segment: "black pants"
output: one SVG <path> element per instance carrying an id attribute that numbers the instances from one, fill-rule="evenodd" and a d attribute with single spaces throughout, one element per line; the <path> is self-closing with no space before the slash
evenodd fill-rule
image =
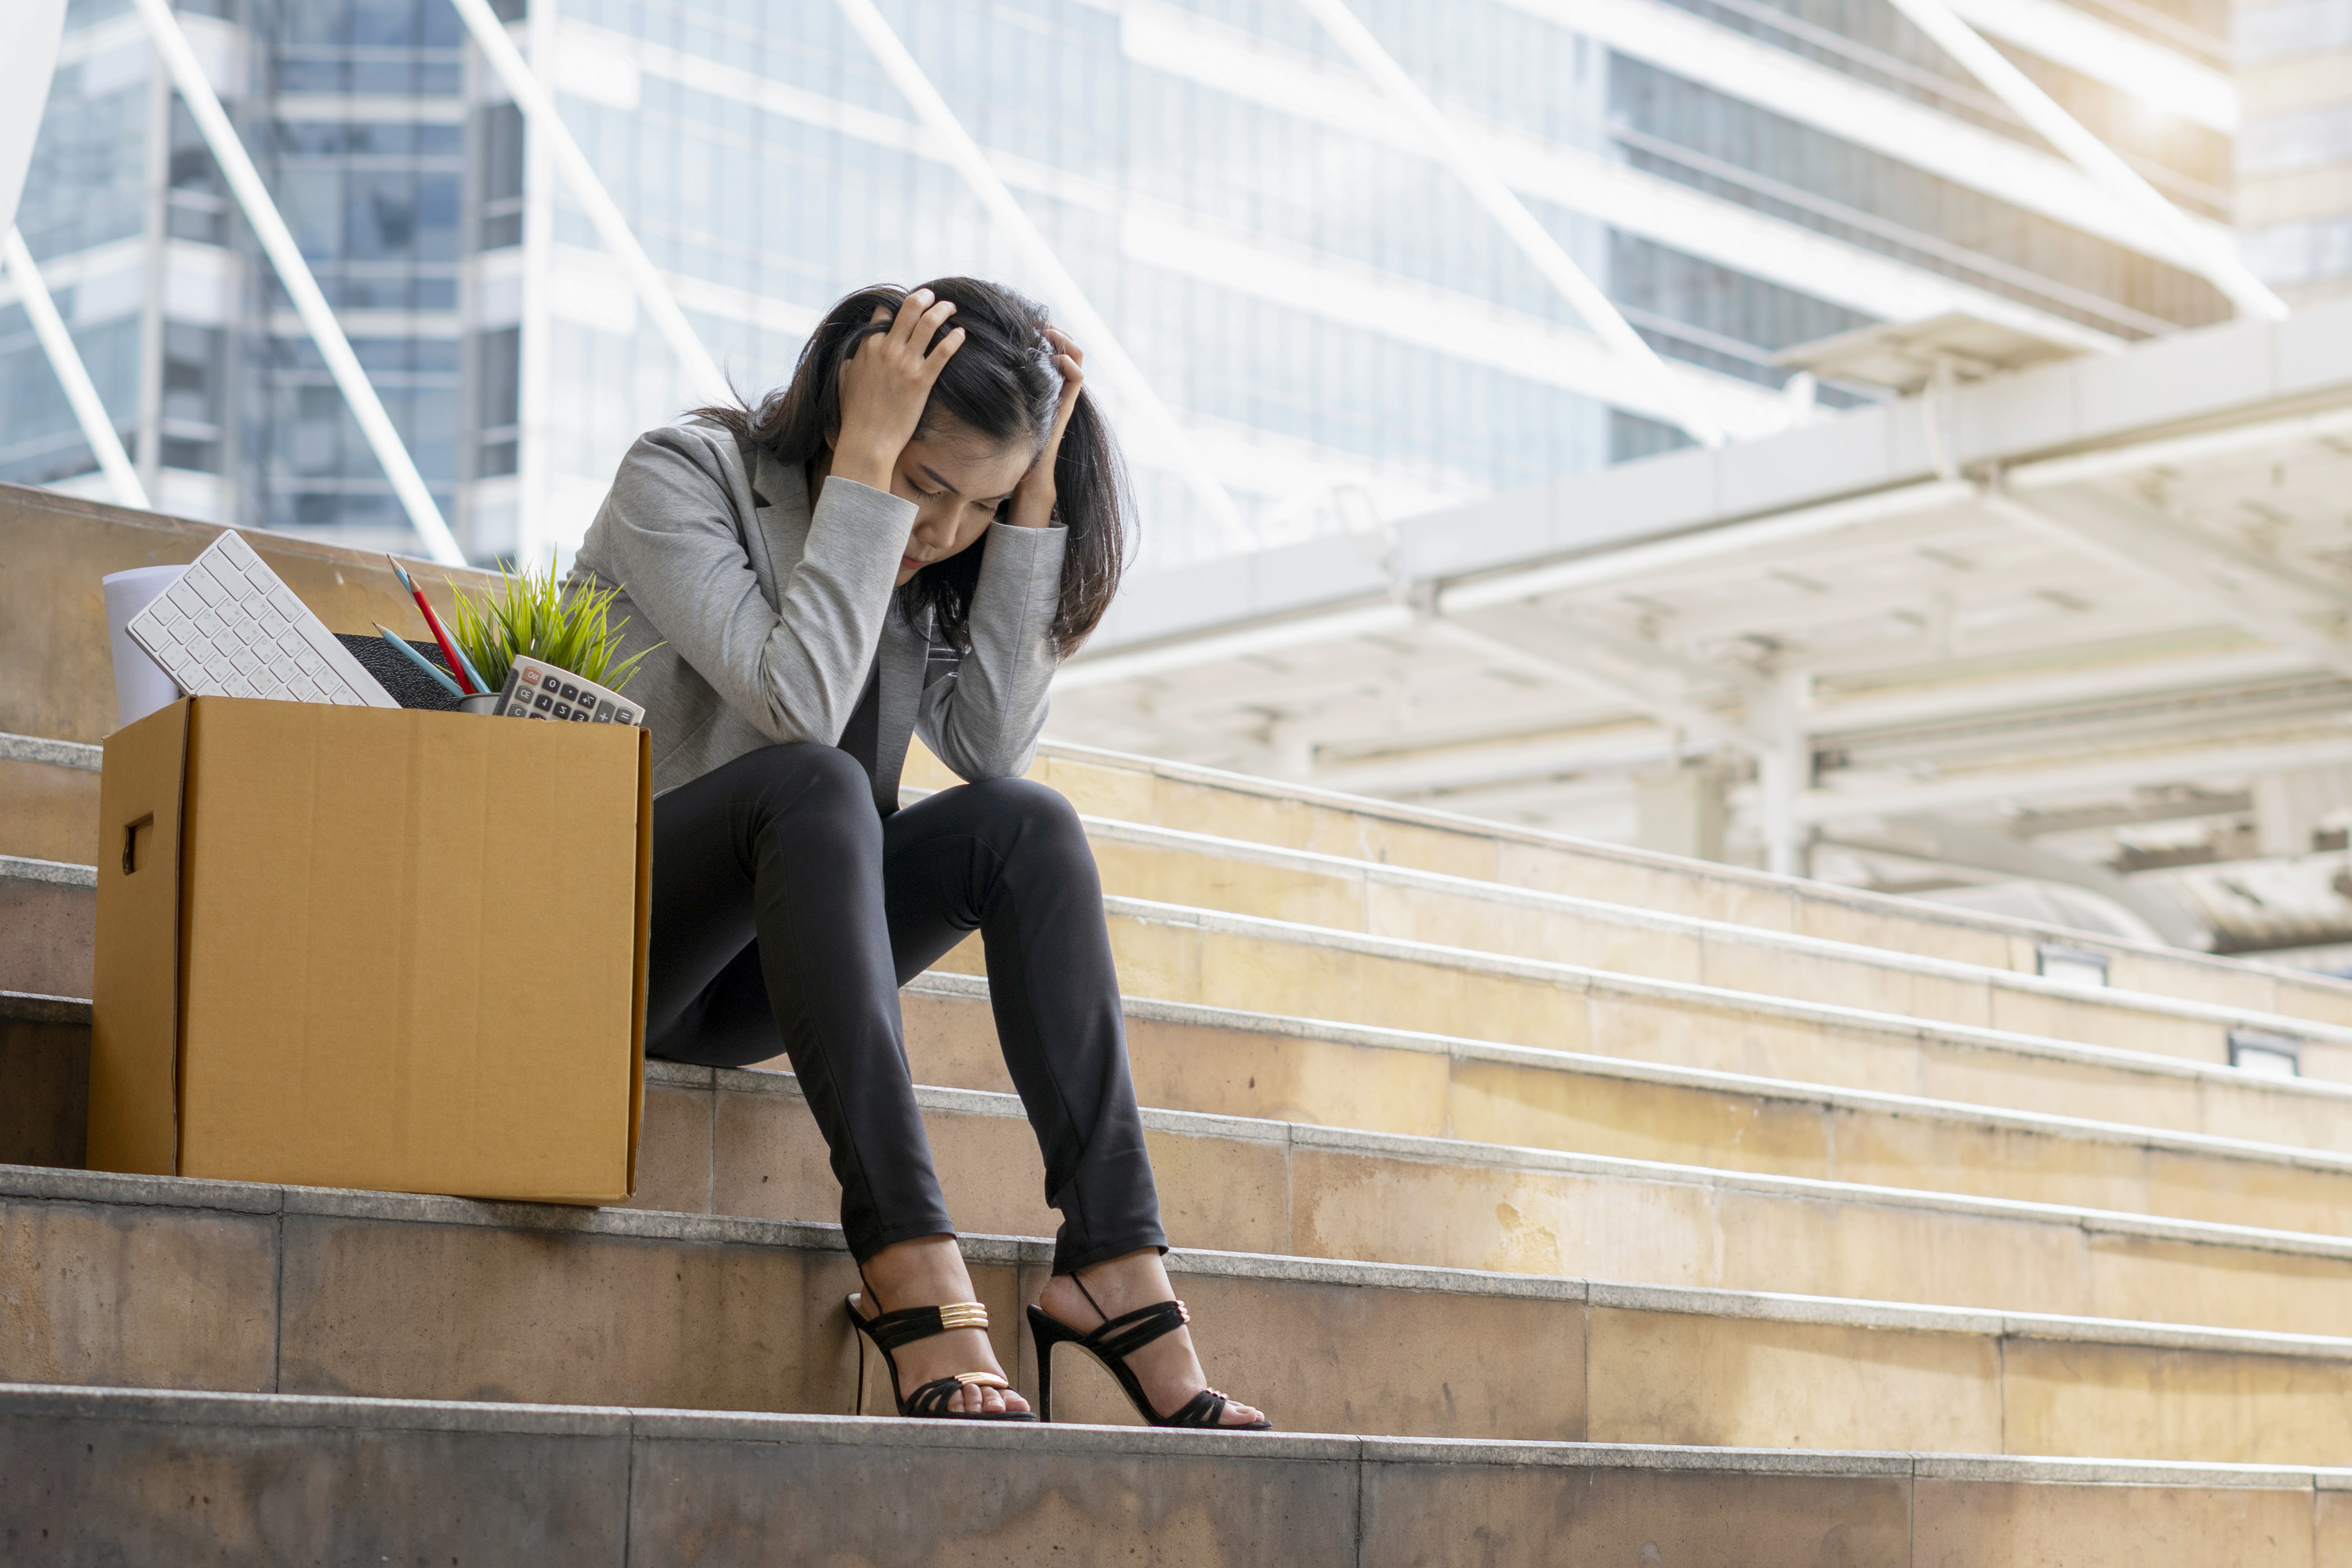
<path id="1" fill-rule="evenodd" d="M 903 1239 L 952 1232 L 912 1091 L 897 991 L 975 928 L 982 930 L 999 1043 L 1044 1154 L 1046 1200 L 1063 1214 L 1055 1268 L 1058 1274 L 1165 1241 L 1126 1055 L 1122 1016 L 1095 862 L 1073 808 L 1057 792 L 1015 778 L 950 788 L 882 819 L 861 764 L 835 747 L 798 742 L 759 749 L 662 796 L 656 805 L 646 1039 L 649 1056 L 712 1066 L 740 1066 L 786 1052 L 830 1148 L 848 1245 L 859 1261 Z"/>

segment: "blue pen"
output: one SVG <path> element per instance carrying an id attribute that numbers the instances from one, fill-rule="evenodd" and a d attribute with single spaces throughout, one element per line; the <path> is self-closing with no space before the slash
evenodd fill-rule
<path id="1" fill-rule="evenodd" d="M 423 671 L 441 685 L 451 697 L 462 700 L 464 694 L 450 676 L 416 651 L 407 641 L 379 623 L 375 624 L 383 639 Z"/>

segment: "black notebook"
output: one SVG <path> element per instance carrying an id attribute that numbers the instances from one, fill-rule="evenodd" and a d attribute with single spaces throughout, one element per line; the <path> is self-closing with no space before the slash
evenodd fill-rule
<path id="1" fill-rule="evenodd" d="M 335 634 L 338 640 L 403 708 L 456 711 L 459 701 L 375 636 Z M 437 644 L 409 639 L 409 645 L 437 668 L 447 670 L 447 664 Z"/>

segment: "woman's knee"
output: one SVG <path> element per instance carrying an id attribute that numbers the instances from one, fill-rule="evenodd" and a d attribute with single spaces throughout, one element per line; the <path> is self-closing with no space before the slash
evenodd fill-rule
<path id="1" fill-rule="evenodd" d="M 773 807 L 857 808 L 873 815 L 872 783 L 860 763 L 842 749 L 808 741 L 769 745 L 745 754 L 731 765 L 742 769 L 752 795 Z"/>
<path id="2" fill-rule="evenodd" d="M 968 785 L 974 805 L 994 824 L 1015 828 L 1020 841 L 1083 850 L 1087 842 L 1084 828 L 1074 805 L 1059 791 L 1024 778 L 1005 777 Z"/>

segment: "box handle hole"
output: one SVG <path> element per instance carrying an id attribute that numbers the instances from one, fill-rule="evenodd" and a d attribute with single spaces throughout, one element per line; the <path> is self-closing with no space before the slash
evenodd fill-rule
<path id="1" fill-rule="evenodd" d="M 139 836 L 142 829 L 152 833 L 154 819 L 152 812 L 125 826 L 121 862 L 122 872 L 127 876 L 137 871 Z"/>

